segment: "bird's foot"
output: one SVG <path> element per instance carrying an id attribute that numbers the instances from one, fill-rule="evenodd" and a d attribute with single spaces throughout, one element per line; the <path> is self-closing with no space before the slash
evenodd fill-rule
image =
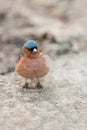
<path id="1" fill-rule="evenodd" d="M 34 84 L 29 84 L 27 81 L 23 87 L 23 89 L 42 89 L 43 87 L 39 81 L 36 85 Z"/>
<path id="2" fill-rule="evenodd" d="M 24 83 L 26 84 L 22 87 L 25 89 L 30 89 L 28 83 Z"/>
<path id="3" fill-rule="evenodd" d="M 44 88 L 43 87 L 39 81 L 36 86 L 36 88 L 40 89 Z"/>

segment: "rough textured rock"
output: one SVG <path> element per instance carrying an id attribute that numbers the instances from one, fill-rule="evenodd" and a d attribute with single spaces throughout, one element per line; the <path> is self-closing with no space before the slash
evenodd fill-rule
<path id="1" fill-rule="evenodd" d="M 87 0 L 53 0 L 49 1 L 45 0 L 0 0 L 0 61 L 0 120 L 0 130 L 87 130 L 87 59 L 87 50 L 85 51 L 87 47 Z M 11 73 L 8 73 L 13 71 L 21 48 L 24 42 L 30 39 L 37 40 L 43 50 L 51 56 L 53 60 L 51 64 L 52 69 L 50 73 L 44 78 L 42 80 L 43 89 L 33 90 L 28 90 L 21 88 L 24 84 L 25 80 L 19 76 L 15 72 Z M 76 54 L 71 53 L 75 52 Z"/>
<path id="2" fill-rule="evenodd" d="M 0 130 L 20 130 L 18 129 L 25 130 L 87 130 L 87 59 L 87 52 L 81 52 L 83 53 L 75 54 L 71 54 L 59 57 L 56 58 L 51 64 L 51 71 L 42 81 L 44 88 L 39 90 L 26 90 L 21 87 L 24 83 L 24 79 L 19 76 L 15 73 L 11 73 L 4 76 L 0 76 Z"/>

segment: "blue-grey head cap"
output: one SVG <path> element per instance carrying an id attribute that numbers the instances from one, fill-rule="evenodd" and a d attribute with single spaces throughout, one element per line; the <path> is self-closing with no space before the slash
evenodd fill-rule
<path id="1" fill-rule="evenodd" d="M 30 40 L 26 42 L 25 43 L 23 47 L 23 49 L 26 48 L 32 49 L 33 48 L 38 47 L 38 46 L 37 42 L 33 40 Z"/>

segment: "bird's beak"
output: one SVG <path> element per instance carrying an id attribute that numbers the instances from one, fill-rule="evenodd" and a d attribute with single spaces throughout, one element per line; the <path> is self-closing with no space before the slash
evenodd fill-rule
<path id="1" fill-rule="evenodd" d="M 37 53 L 37 49 L 35 47 L 33 50 L 33 53 Z"/>

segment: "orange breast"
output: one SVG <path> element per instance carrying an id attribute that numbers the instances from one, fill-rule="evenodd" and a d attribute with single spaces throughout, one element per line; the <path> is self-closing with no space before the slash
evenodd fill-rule
<path id="1" fill-rule="evenodd" d="M 34 79 L 35 78 L 39 78 L 46 75 L 47 74 L 49 70 L 49 66 L 47 61 L 48 57 L 45 55 L 41 55 L 36 58 L 31 58 L 25 57 L 21 58 L 16 66 L 15 70 L 19 73 L 18 74 L 26 78 Z"/>

